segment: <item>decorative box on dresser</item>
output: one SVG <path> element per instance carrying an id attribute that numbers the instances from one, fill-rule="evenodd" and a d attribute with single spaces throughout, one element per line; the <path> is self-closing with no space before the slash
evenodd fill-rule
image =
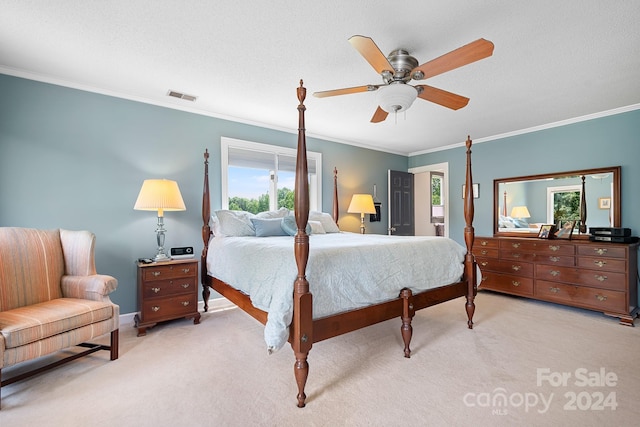
<path id="1" fill-rule="evenodd" d="M 194 318 L 194 324 L 198 324 L 201 316 L 197 309 L 198 295 L 198 260 L 184 259 L 145 264 L 138 261 L 137 266 L 138 298 L 139 311 L 135 317 L 135 325 L 138 329 L 138 336 L 146 335 L 146 329 L 155 326 L 158 322 L 181 318 Z"/>
<path id="2" fill-rule="evenodd" d="M 599 311 L 607 315 L 619 317 L 621 324 L 633 326 L 633 320 L 638 314 L 638 276 L 637 253 L 638 244 L 622 244 L 593 242 L 586 240 L 575 240 L 504 237 L 477 237 L 474 251 L 482 274 L 480 288 L 577 307 Z"/>

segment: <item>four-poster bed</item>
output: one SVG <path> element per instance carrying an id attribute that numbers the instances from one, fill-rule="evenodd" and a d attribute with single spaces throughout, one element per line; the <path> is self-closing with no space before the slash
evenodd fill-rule
<path id="1" fill-rule="evenodd" d="M 294 372 L 298 388 L 297 405 L 304 408 L 306 396 L 304 391 L 309 369 L 307 358 L 313 343 L 344 334 L 377 323 L 397 317 L 401 318 L 401 333 L 404 343 L 404 356 L 410 358 L 411 323 L 415 311 L 460 297 L 465 296 L 468 328 L 473 328 L 474 300 L 477 291 L 475 260 L 472 251 L 474 239 L 473 218 L 474 212 L 470 153 L 471 139 L 467 139 L 466 195 L 464 199 L 465 225 L 464 235 L 466 250 L 448 239 L 434 237 L 429 240 L 439 243 L 449 241 L 461 249 L 455 261 L 448 261 L 452 268 L 458 268 L 455 278 L 427 289 L 414 286 L 416 279 L 408 275 L 402 287 L 384 301 L 346 310 L 338 309 L 321 317 L 314 316 L 313 311 L 315 301 L 312 292 L 318 300 L 323 298 L 322 293 L 333 292 L 311 280 L 311 285 L 307 276 L 313 265 L 311 261 L 317 258 L 322 249 L 324 236 L 314 236 L 314 245 L 310 249 L 308 229 L 310 215 L 304 115 L 306 90 L 301 82 L 297 90 L 299 119 L 295 188 L 295 224 L 297 231 L 293 239 L 293 249 L 297 274 L 288 277 L 296 277 L 290 294 L 292 310 L 287 336 L 295 355 Z M 205 152 L 205 168 L 202 213 L 203 222 L 202 233 L 204 245 L 201 262 L 201 273 L 205 311 L 211 288 L 268 327 L 272 313 L 256 307 L 251 295 L 238 289 L 242 288 L 212 276 L 208 266 L 214 253 L 210 251 L 210 242 L 214 240 L 217 246 L 221 238 L 212 238 L 208 170 L 208 152 Z M 337 224 L 337 170 L 334 169 L 334 192 L 333 219 Z M 388 236 L 377 236 L 378 239 L 401 240 Z M 287 239 L 287 237 L 268 237 L 274 241 Z M 317 277 L 317 267 L 312 277 Z M 288 249 L 292 243 L 288 240 Z"/>

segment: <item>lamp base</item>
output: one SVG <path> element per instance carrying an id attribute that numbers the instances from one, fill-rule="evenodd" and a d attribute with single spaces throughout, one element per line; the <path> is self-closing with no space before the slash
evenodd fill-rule
<path id="1" fill-rule="evenodd" d="M 360 232 L 361 234 L 365 234 L 365 226 L 364 217 L 364 213 L 361 213 L 361 219 Z"/>
<path id="2" fill-rule="evenodd" d="M 161 253 L 159 253 L 153 258 L 154 262 L 165 261 L 171 260 L 171 257 L 167 256 L 167 254 L 163 252 Z"/>

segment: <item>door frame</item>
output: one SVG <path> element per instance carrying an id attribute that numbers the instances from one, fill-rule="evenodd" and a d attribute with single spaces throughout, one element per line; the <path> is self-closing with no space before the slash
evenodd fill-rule
<path id="1" fill-rule="evenodd" d="M 450 199 L 449 182 L 449 163 L 447 162 L 434 164 L 421 166 L 407 169 L 411 173 L 415 175 L 419 175 L 433 171 L 443 172 L 444 176 L 443 180 L 444 202 L 444 236 L 448 238 L 450 225 L 449 214 L 449 203 Z M 414 215 L 415 221 L 419 220 L 417 215 Z M 414 212 L 416 208 L 415 200 L 414 203 Z"/>

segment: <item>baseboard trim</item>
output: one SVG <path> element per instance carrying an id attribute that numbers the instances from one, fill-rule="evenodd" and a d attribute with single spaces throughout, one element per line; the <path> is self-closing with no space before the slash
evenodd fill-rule
<path id="1" fill-rule="evenodd" d="M 208 307 L 209 306 L 208 312 L 214 312 L 226 310 L 236 308 L 236 305 L 227 299 L 223 297 L 209 299 Z M 134 324 L 134 319 L 137 312 L 123 314 L 119 315 L 120 325 Z M 198 311 L 201 312 L 204 310 L 204 302 L 199 300 L 198 305 Z"/>

